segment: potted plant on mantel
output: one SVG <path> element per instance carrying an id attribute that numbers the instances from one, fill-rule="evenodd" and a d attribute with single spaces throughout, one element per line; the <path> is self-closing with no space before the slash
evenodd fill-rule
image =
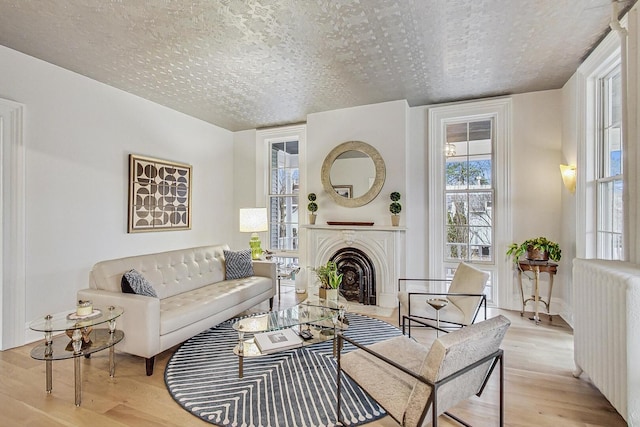
<path id="1" fill-rule="evenodd" d="M 389 209 L 392 215 L 391 216 L 392 226 L 399 226 L 400 217 L 399 215 L 402 209 L 402 207 L 399 201 L 401 197 L 400 192 L 393 192 L 389 195 L 392 202 L 389 207 Z"/>
<path id="2" fill-rule="evenodd" d="M 512 243 L 507 250 L 506 255 L 511 257 L 516 265 L 522 256 L 526 254 L 526 259 L 532 261 L 547 261 L 550 259 L 554 261 L 559 261 L 561 258 L 561 249 L 558 243 L 551 241 L 544 237 L 536 237 L 538 238 L 528 239 L 520 244 Z"/>
<path id="3" fill-rule="evenodd" d="M 333 261 L 329 261 L 324 265 L 312 269 L 316 274 L 317 279 L 320 281 L 319 296 L 321 299 L 330 300 L 338 300 L 338 290 L 342 280 L 343 274 L 338 272 L 337 264 Z"/>
<path id="4" fill-rule="evenodd" d="M 316 202 L 315 202 L 317 197 L 315 193 L 309 193 L 308 196 L 309 203 L 308 203 L 307 207 L 310 212 L 309 217 L 308 215 L 309 220 L 309 224 L 313 225 L 314 223 L 315 225 L 316 215 L 316 211 L 318 210 L 318 206 Z"/>

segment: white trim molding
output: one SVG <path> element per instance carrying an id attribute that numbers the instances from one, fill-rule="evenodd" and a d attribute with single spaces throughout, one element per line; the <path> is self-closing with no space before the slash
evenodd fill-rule
<path id="1" fill-rule="evenodd" d="M 512 265 L 502 256 L 512 240 L 512 218 L 510 202 L 510 189 L 511 173 L 510 149 L 512 137 L 512 100 L 509 96 L 492 99 L 439 106 L 429 108 L 428 164 L 429 168 L 428 186 L 429 194 L 429 224 L 444 224 L 444 142 L 447 123 L 483 119 L 493 119 L 495 128 L 494 153 L 495 164 L 493 170 L 495 175 L 496 207 L 493 218 L 494 228 L 494 264 L 478 264 L 478 267 L 493 270 L 493 285 L 496 290 L 495 302 L 498 307 L 509 308 L 517 307 L 517 294 L 514 283 L 508 279 L 512 277 Z M 429 246 L 429 277 L 444 277 L 445 272 L 443 263 L 444 227 L 430 227 Z M 504 285 L 511 283 L 510 287 Z"/>
<path id="2" fill-rule="evenodd" d="M 596 196 L 595 178 L 596 174 L 596 158 L 595 154 L 597 140 L 596 136 L 598 131 L 597 87 L 599 79 L 613 69 L 620 61 L 620 39 L 615 32 L 611 32 L 605 38 L 580 66 L 577 71 L 577 124 L 577 155 L 578 159 L 576 193 L 576 224 L 576 258 L 596 258 L 596 214 L 595 210 Z M 624 170 L 625 178 L 628 171 Z M 622 150 L 626 152 L 626 147 Z"/>
<path id="3" fill-rule="evenodd" d="M 397 294 L 398 279 L 405 276 L 404 262 L 406 257 L 404 253 L 406 229 L 402 227 L 388 227 L 380 226 L 376 227 L 338 226 L 305 226 L 309 240 L 307 254 L 308 264 L 299 264 L 312 268 L 326 263 L 338 251 L 346 247 L 360 249 L 369 257 L 373 264 L 375 272 L 375 277 L 377 306 L 393 308 L 398 305 Z M 314 281 L 314 274 L 308 274 L 308 288 L 313 287 Z"/>
<path id="4" fill-rule="evenodd" d="M 25 226 L 25 150 L 23 138 L 23 105 L 9 100 L 0 99 L 0 152 L 2 158 L 0 162 L 0 214 L 2 221 L 0 255 L 0 272 L 2 279 L 0 294 L 1 317 L 0 322 L 0 350 L 24 345 L 27 327 L 26 322 L 26 261 Z"/>

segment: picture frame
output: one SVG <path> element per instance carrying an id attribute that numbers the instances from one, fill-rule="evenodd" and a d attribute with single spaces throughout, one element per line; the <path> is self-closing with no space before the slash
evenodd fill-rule
<path id="1" fill-rule="evenodd" d="M 138 155 L 129 154 L 129 188 L 128 233 L 145 232 L 186 230 L 191 229 L 191 200 L 192 178 L 192 165 Z"/>
<path id="2" fill-rule="evenodd" d="M 333 185 L 333 187 L 337 194 L 343 197 L 348 198 L 352 198 L 353 190 L 353 186 L 351 185 Z"/>

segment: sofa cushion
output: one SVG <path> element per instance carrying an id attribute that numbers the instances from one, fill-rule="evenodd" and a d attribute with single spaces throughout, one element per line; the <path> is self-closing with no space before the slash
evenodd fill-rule
<path id="1" fill-rule="evenodd" d="M 121 283 L 122 292 L 127 293 L 131 293 L 158 298 L 157 294 L 151 283 L 139 272 L 135 269 L 131 269 L 122 276 Z"/>
<path id="2" fill-rule="evenodd" d="M 160 300 L 160 335 L 164 335 L 222 312 L 254 297 L 267 292 L 273 288 L 272 279 L 260 276 L 252 276 L 245 278 L 219 282 Z"/>
<path id="3" fill-rule="evenodd" d="M 246 277 L 253 276 L 254 272 L 252 263 L 251 252 L 248 248 L 247 250 L 235 251 L 224 250 L 226 278 L 226 280 L 233 280 Z"/>

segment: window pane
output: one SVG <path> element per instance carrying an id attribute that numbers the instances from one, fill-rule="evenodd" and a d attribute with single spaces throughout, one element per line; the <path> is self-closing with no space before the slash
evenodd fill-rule
<path id="1" fill-rule="evenodd" d="M 271 143 L 269 214 L 270 214 L 269 243 L 270 250 L 298 250 L 298 200 L 299 184 L 298 141 L 288 141 Z"/>
<path id="2" fill-rule="evenodd" d="M 482 120 L 484 121 L 470 122 L 469 125 L 469 141 L 487 140 L 491 140 L 491 120 Z"/>
<path id="3" fill-rule="evenodd" d="M 492 139 L 492 120 L 482 120 L 478 121 L 448 124 L 446 128 L 446 143 L 456 145 L 455 155 L 445 156 L 446 237 L 445 258 L 449 260 L 473 260 L 492 261 L 493 250 L 492 245 L 493 228 L 492 213 L 493 200 Z"/>
<path id="4" fill-rule="evenodd" d="M 623 217 L 623 203 L 622 196 L 623 186 L 621 116 L 621 89 L 620 68 L 619 66 L 601 80 L 599 96 L 599 112 L 600 122 L 598 138 L 597 157 L 598 164 L 597 169 L 599 175 L 596 179 L 596 188 L 597 200 L 596 212 L 597 244 L 596 253 L 598 258 L 607 259 L 623 259 L 624 252 L 622 234 L 624 226 Z"/>
<path id="5" fill-rule="evenodd" d="M 602 109 L 600 116 L 602 117 L 601 130 L 601 147 L 600 151 L 602 164 L 600 165 L 601 177 L 611 177 L 622 173 L 621 162 L 622 139 L 621 138 L 621 76 L 619 67 L 603 79 L 601 87 Z"/>
<path id="6" fill-rule="evenodd" d="M 458 189 L 462 189 L 467 188 L 468 170 L 468 164 L 466 160 L 462 161 L 457 159 L 453 157 L 448 157 L 446 161 L 446 190 Z"/>

